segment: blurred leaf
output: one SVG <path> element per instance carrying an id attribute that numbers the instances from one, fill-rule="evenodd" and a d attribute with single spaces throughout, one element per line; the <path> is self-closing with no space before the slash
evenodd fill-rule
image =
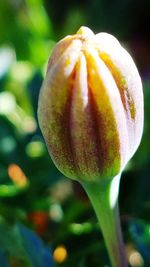
<path id="1" fill-rule="evenodd" d="M 15 185 L 0 185 L 0 197 L 11 197 L 15 196 L 21 192 L 22 191 L 21 188 L 20 188 Z"/>
<path id="2" fill-rule="evenodd" d="M 6 254 L 8 259 L 12 259 L 13 258 L 17 263 L 17 261 L 22 262 L 22 266 L 25 267 L 54 267 L 54 264 L 52 260 L 51 251 L 49 248 L 44 245 L 43 241 L 39 239 L 39 238 L 35 233 L 24 226 L 20 224 L 11 225 L 5 222 L 1 216 L 0 221 L 0 246 L 4 253 Z"/>
<path id="3" fill-rule="evenodd" d="M 46 13 L 43 5 L 43 1 L 41 0 L 27 0 L 25 1 L 26 3 L 28 8 L 27 9 L 28 15 L 30 22 L 30 26 L 29 30 L 33 33 L 37 35 L 46 36 L 48 36 L 51 28 L 50 22 L 48 17 Z"/>
<path id="4" fill-rule="evenodd" d="M 6 258 L 6 257 L 5 253 L 1 250 L 0 251 L 0 262 L 1 266 L 6 267 L 10 267 Z"/>
<path id="5" fill-rule="evenodd" d="M 137 248 L 147 262 L 150 263 L 150 224 L 148 224 L 145 222 L 141 220 L 134 220 L 130 222 L 129 228 L 131 235 L 131 236 L 134 241 Z"/>

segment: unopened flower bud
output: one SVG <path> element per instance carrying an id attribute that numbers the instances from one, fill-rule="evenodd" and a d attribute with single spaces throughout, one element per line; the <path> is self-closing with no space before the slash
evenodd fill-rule
<path id="1" fill-rule="evenodd" d="M 120 44 L 115 37 L 106 33 L 100 33 L 95 35 L 88 27 L 81 27 L 77 33 L 66 37 L 56 44 L 49 61 L 46 77 L 42 86 L 39 98 L 38 116 L 41 129 L 51 156 L 58 169 L 66 176 L 73 179 L 85 181 L 96 181 L 102 179 L 112 178 L 122 171 L 126 164 L 135 152 L 140 142 L 143 129 L 143 97 L 141 80 L 136 67 L 131 57 Z"/>

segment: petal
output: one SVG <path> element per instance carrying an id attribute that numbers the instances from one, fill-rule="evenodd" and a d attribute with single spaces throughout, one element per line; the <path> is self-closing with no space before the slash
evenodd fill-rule
<path id="1" fill-rule="evenodd" d="M 38 116 L 40 125 L 49 151 L 57 167 L 67 176 L 74 179 L 77 175 L 75 166 L 73 160 L 72 153 L 70 145 L 68 131 L 69 133 L 69 119 L 68 119 L 70 108 L 70 97 L 72 89 L 73 84 L 73 73 L 77 60 L 79 56 L 79 52 L 81 48 L 81 42 L 78 40 L 74 40 L 72 43 L 65 51 L 56 63 L 50 68 L 48 72 L 45 80 L 42 86 L 39 99 Z"/>
<path id="2" fill-rule="evenodd" d="M 98 152 L 97 144 L 98 140 L 97 139 L 97 134 L 93 118 L 93 114 L 91 106 L 90 99 L 88 84 L 87 78 L 88 78 L 87 70 L 86 61 L 85 57 L 81 51 L 80 55 L 79 60 L 76 66 L 75 79 L 75 83 L 73 88 L 71 104 L 70 130 L 71 132 L 72 148 L 74 159 L 80 175 L 80 178 L 88 180 L 88 179 L 93 180 L 100 176 L 101 169 L 99 165 L 100 159 L 99 150 Z"/>
<path id="3" fill-rule="evenodd" d="M 88 70 L 88 79 L 89 85 L 93 99 L 93 106 L 95 110 L 95 115 L 97 122 L 98 132 L 99 136 L 100 156 L 103 162 L 103 173 L 105 177 L 112 177 L 118 173 L 122 169 L 126 163 L 128 159 L 128 135 L 125 114 L 120 96 L 119 91 L 111 73 L 104 63 L 99 57 L 98 53 L 92 49 L 90 50 L 86 50 L 86 54 Z"/>
<path id="4" fill-rule="evenodd" d="M 73 40 L 72 36 L 67 36 L 57 43 L 52 52 L 52 54 L 50 58 L 49 59 L 48 63 L 47 72 L 49 71 L 49 70 L 53 65 L 54 64 L 56 63 L 65 51 L 71 44 Z"/>
<path id="5" fill-rule="evenodd" d="M 108 34 L 99 34 L 96 39 L 96 47 L 100 57 L 104 62 L 109 69 L 112 74 L 114 78 L 120 93 L 122 103 L 124 107 L 127 120 L 128 132 L 129 133 L 130 153 L 129 158 L 134 154 L 140 142 L 143 130 L 143 98 L 142 85 L 140 77 L 136 67 L 131 57 L 125 49 L 121 47 L 118 41 L 112 36 Z"/>

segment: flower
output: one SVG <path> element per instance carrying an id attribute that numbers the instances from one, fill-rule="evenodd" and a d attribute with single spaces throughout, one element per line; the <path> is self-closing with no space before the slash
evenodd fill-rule
<path id="1" fill-rule="evenodd" d="M 54 162 L 60 171 L 66 176 L 75 180 L 88 181 L 95 181 L 112 178 L 121 172 L 138 147 L 141 139 L 143 128 L 143 98 L 142 85 L 140 77 L 136 67 L 131 57 L 128 53 L 120 44 L 116 38 L 109 34 L 105 33 L 99 33 L 95 35 L 88 27 L 81 27 L 75 35 L 71 35 L 66 37 L 56 44 L 49 61 L 46 76 L 41 89 L 39 98 L 38 113 L 39 123 L 50 154 Z"/>

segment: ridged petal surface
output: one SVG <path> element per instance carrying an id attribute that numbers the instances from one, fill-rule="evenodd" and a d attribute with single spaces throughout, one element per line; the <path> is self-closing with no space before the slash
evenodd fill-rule
<path id="1" fill-rule="evenodd" d="M 48 72 L 40 93 L 38 112 L 39 122 L 49 151 L 57 167 L 67 176 L 76 177 L 76 171 L 72 157 L 72 153 L 68 136 L 70 126 L 68 119 L 68 112 L 70 109 L 70 99 L 72 91 L 72 76 L 77 60 L 79 56 L 79 52 L 81 48 L 81 42 L 78 40 L 74 40 L 71 44 L 60 57 L 53 65 Z"/>
<path id="2" fill-rule="evenodd" d="M 92 31 L 85 27 L 81 27 L 76 35 L 68 36 L 59 42 L 54 49 L 48 64 L 47 75 L 40 92 L 38 114 L 40 126 L 46 142 L 49 151 L 58 169 L 65 175 L 73 179 L 90 180 L 95 180 L 112 178 L 122 170 L 137 148 L 140 142 L 143 129 L 143 97 L 141 80 L 135 65 L 131 57 L 120 44 L 115 37 L 105 33 L 94 35 Z"/>

